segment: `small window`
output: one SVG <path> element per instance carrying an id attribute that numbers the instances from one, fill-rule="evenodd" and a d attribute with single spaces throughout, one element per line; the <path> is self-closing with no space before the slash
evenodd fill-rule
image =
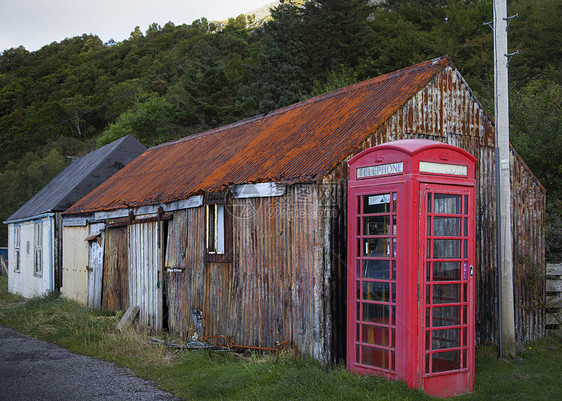
<path id="1" fill-rule="evenodd" d="M 213 204 L 211 205 L 207 205 L 207 252 L 213 254 L 224 254 L 225 250 L 225 226 L 224 222 L 225 212 L 224 214 L 225 204 Z"/>
<path id="2" fill-rule="evenodd" d="M 34 275 L 42 275 L 42 239 L 43 241 L 42 234 L 42 222 L 37 222 L 34 226 Z"/>
<path id="3" fill-rule="evenodd" d="M 21 261 L 20 250 L 21 237 L 20 232 L 20 226 L 15 226 L 14 229 L 14 254 L 15 259 L 14 270 L 15 272 L 19 272 L 20 270 Z"/>
<path id="4" fill-rule="evenodd" d="M 228 198 L 223 194 L 208 194 L 206 197 L 206 204 L 205 208 L 206 218 L 205 242 L 206 250 L 206 261 L 227 262 L 231 261 L 232 225 L 231 215 L 228 208 Z"/>

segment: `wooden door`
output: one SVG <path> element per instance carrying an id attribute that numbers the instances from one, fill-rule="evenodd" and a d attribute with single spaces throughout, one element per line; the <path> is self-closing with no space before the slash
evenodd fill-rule
<path id="1" fill-rule="evenodd" d="M 102 309 L 115 312 L 119 310 L 126 310 L 129 305 L 128 298 L 129 294 L 128 267 L 128 244 L 127 225 L 120 227 L 111 227 L 106 230 L 103 279 L 101 305 Z"/>
<path id="2" fill-rule="evenodd" d="M 382 374 L 389 378 L 396 377 L 398 371 L 396 362 L 402 350 L 397 347 L 397 329 L 400 330 L 403 322 L 397 312 L 399 297 L 397 286 L 398 254 L 398 230 L 400 214 L 398 209 L 401 195 L 400 186 L 378 186 L 371 188 L 352 189 L 350 200 L 350 218 L 348 247 L 350 254 L 350 265 L 355 269 L 348 269 L 348 367 L 355 371 L 366 374 Z"/>
<path id="3" fill-rule="evenodd" d="M 129 274 L 130 304 L 138 306 L 140 323 L 156 331 L 161 331 L 163 322 L 162 289 L 163 285 L 162 264 L 162 258 L 164 242 L 161 236 L 161 222 L 151 222 L 132 224 L 130 228 L 130 270 Z"/>
<path id="4" fill-rule="evenodd" d="M 421 184 L 420 237 L 420 285 L 419 320 L 420 362 L 423 384 L 423 388 L 431 394 L 439 396 L 448 396 L 462 394 L 472 390 L 474 375 L 474 295 L 473 278 L 475 255 L 474 188 L 431 184 Z"/>

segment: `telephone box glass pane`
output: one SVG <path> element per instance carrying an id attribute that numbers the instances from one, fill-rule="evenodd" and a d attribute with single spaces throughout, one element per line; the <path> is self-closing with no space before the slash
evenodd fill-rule
<path id="1" fill-rule="evenodd" d="M 455 303 L 460 302 L 460 284 L 443 284 L 439 285 L 435 284 L 437 285 L 433 285 L 433 304 Z"/>
<path id="2" fill-rule="evenodd" d="M 441 262 L 433 262 L 433 280 L 436 281 L 459 280 L 461 275 L 460 273 L 461 269 L 461 261 L 443 261 Z"/>
<path id="3" fill-rule="evenodd" d="M 438 236 L 461 236 L 461 217 L 434 217 L 434 224 L 433 235 Z"/>
<path id="4" fill-rule="evenodd" d="M 364 260 L 364 271 L 363 278 L 370 279 L 376 279 L 385 280 L 389 279 L 389 260 Z"/>
<path id="5" fill-rule="evenodd" d="M 363 321 L 371 323 L 388 324 L 389 318 L 389 309 L 388 305 L 371 304 L 363 303 Z"/>
<path id="6" fill-rule="evenodd" d="M 441 372 L 460 369 L 460 350 L 458 351 L 452 351 L 437 353 L 433 354 L 432 363 L 432 372 Z"/>
<path id="7" fill-rule="evenodd" d="M 439 327 L 461 325 L 460 314 L 460 306 L 449 306 L 447 307 L 437 307 L 433 308 L 433 327 Z"/>
<path id="8" fill-rule="evenodd" d="M 432 346 L 433 350 L 437 350 L 444 349 L 460 347 L 460 329 L 456 328 L 454 329 L 434 330 L 432 336 Z"/>
<path id="9" fill-rule="evenodd" d="M 380 216 L 371 216 L 363 218 L 363 235 L 390 235 L 390 215 L 382 215 Z"/>
<path id="10" fill-rule="evenodd" d="M 389 288 L 389 283 L 369 282 L 363 282 L 363 299 L 366 300 L 386 302 L 389 302 L 390 294 Z"/>
<path id="11" fill-rule="evenodd" d="M 382 194 L 378 195 L 363 195 L 363 214 L 388 213 L 390 212 L 390 194 Z"/>
<path id="12" fill-rule="evenodd" d="M 390 243 L 389 238 L 372 238 L 364 240 L 364 244 L 363 248 L 364 254 L 363 256 L 372 257 L 388 257 L 390 254 Z"/>
<path id="13" fill-rule="evenodd" d="M 462 214 L 462 195 L 447 194 L 443 194 L 437 193 L 434 196 L 434 214 Z"/>
<path id="14" fill-rule="evenodd" d="M 362 325 L 362 342 L 368 344 L 384 346 L 390 346 L 390 340 L 388 327 L 370 326 L 366 325 Z"/>
<path id="15" fill-rule="evenodd" d="M 364 364 L 379 367 L 385 369 L 389 369 L 388 356 L 388 351 L 384 349 L 368 347 L 363 345 L 362 350 L 362 354 L 361 363 Z"/>
<path id="16" fill-rule="evenodd" d="M 435 239 L 433 242 L 433 258 L 438 259 L 444 259 L 461 258 L 461 240 Z"/>

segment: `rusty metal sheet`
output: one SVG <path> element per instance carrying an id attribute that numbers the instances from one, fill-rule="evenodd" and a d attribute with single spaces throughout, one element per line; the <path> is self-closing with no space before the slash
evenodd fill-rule
<path id="1" fill-rule="evenodd" d="M 172 202 L 200 193 L 216 191 L 233 184 L 263 182 L 298 182 L 318 180 L 326 175 L 379 126 L 398 110 L 402 105 L 445 68 L 453 68 L 450 58 L 439 58 L 356 84 L 259 116 L 151 148 L 73 206 L 66 213 L 72 214 Z"/>

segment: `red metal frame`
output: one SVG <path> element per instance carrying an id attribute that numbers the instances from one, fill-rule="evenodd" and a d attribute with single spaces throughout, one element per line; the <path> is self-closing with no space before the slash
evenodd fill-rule
<path id="1" fill-rule="evenodd" d="M 365 150 L 351 160 L 348 201 L 348 284 L 347 365 L 350 370 L 363 374 L 379 374 L 391 379 L 404 380 L 409 386 L 419 388 L 434 396 L 448 396 L 472 391 L 474 382 L 474 328 L 475 200 L 474 157 L 461 149 L 437 142 L 424 140 L 403 140 L 389 143 Z M 420 172 L 420 162 L 429 162 L 431 167 L 424 163 L 424 171 Z"/>

